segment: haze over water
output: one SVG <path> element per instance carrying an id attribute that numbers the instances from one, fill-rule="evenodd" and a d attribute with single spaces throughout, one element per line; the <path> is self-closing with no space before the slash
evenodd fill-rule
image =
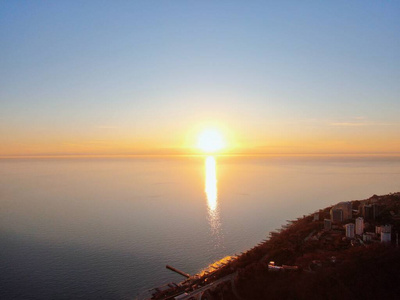
<path id="1" fill-rule="evenodd" d="M 400 158 L 351 158 L 205 157 L 193 157 L 154 157 L 103 159 L 0 159 L 0 241 L 2 248 L 0 255 L 0 298 L 5 299 L 80 299 L 102 298 L 113 299 L 128 299 L 149 288 L 171 281 L 181 281 L 181 277 L 165 269 L 165 265 L 169 264 L 191 274 L 198 272 L 213 261 L 248 249 L 267 237 L 269 232 L 285 224 L 286 220 L 296 218 L 340 201 L 363 199 L 374 195 L 400 191 Z"/>
<path id="2" fill-rule="evenodd" d="M 164 268 L 167 263 L 192 275 L 216 260 L 251 248 L 289 220 L 341 201 L 367 198 L 373 195 L 400 191 L 400 81 L 400 2 L 390 1 L 199 1 L 2 1 L 0 8 L 0 299 L 131 299 L 141 292 L 164 283 L 183 279 Z"/>

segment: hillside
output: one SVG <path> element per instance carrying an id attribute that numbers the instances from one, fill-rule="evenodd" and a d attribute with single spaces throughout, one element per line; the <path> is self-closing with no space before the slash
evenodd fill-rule
<path id="1" fill-rule="evenodd" d="M 212 272 L 192 277 L 172 289 L 153 295 L 153 299 L 203 299 L 364 299 L 397 299 L 400 292 L 400 249 L 398 245 L 397 234 L 400 229 L 400 193 L 381 196 L 373 196 L 367 199 L 343 202 L 289 222 L 278 231 L 270 233 L 270 237 L 256 246 Z M 336 215 L 344 206 L 349 207 L 349 213 L 345 219 L 336 220 Z M 358 227 L 358 234 L 354 234 L 354 229 L 362 218 L 362 233 Z M 352 233 L 344 230 L 345 224 L 354 224 Z M 386 235 L 390 240 L 383 240 L 384 230 L 389 231 Z M 343 217 L 343 212 L 339 216 Z"/>

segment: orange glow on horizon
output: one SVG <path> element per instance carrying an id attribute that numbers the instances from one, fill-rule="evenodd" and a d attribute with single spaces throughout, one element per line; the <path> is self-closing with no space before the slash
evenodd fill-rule
<path id="1" fill-rule="evenodd" d="M 168 131 L 161 129 L 145 132 L 139 134 L 131 129 L 113 129 L 113 132 L 87 132 L 80 134 L 65 132 L 57 134 L 49 129 L 49 133 L 37 136 L 35 132 L 31 135 L 26 135 L 20 132 L 8 132 L 3 135 L 4 141 L 0 146 L 0 157 L 47 156 L 100 156 L 159 155 L 209 155 L 213 154 L 224 155 L 331 155 L 369 155 L 396 156 L 400 155 L 400 141 L 393 130 L 388 130 L 383 134 L 379 135 L 374 131 L 368 136 L 355 135 L 351 130 L 356 130 L 360 127 L 352 127 L 348 130 L 343 132 L 343 128 L 315 133 L 308 131 L 300 131 L 300 127 L 292 132 L 286 132 L 279 130 L 279 126 L 268 128 L 262 131 L 255 128 L 238 127 L 235 123 L 223 120 L 210 122 L 187 123 L 179 129 Z"/>

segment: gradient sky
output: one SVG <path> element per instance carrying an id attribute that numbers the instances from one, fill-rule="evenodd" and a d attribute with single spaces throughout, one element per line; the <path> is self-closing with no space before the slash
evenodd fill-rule
<path id="1" fill-rule="evenodd" d="M 0 1 L 0 155 L 119 154 L 160 154 L 195 153 L 196 136 L 203 127 L 215 126 L 222 130 L 231 146 L 228 153 L 400 153 L 400 2 L 390 1 Z"/>

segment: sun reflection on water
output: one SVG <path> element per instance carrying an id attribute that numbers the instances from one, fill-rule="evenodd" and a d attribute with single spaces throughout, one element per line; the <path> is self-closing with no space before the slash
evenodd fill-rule
<path id="1" fill-rule="evenodd" d="M 208 217 L 211 229 L 211 232 L 214 237 L 217 238 L 215 247 L 216 245 L 217 247 L 220 242 L 221 235 L 220 230 L 221 225 L 219 216 L 218 201 L 217 179 L 216 168 L 216 159 L 212 156 L 207 156 L 205 162 L 205 190 L 207 201 L 208 213 Z"/>
<path id="2" fill-rule="evenodd" d="M 207 157 L 206 158 L 206 173 L 205 190 L 207 197 L 207 201 L 208 207 L 210 211 L 215 211 L 217 208 L 217 188 L 216 167 L 216 162 L 214 157 L 213 156 L 209 156 Z"/>

